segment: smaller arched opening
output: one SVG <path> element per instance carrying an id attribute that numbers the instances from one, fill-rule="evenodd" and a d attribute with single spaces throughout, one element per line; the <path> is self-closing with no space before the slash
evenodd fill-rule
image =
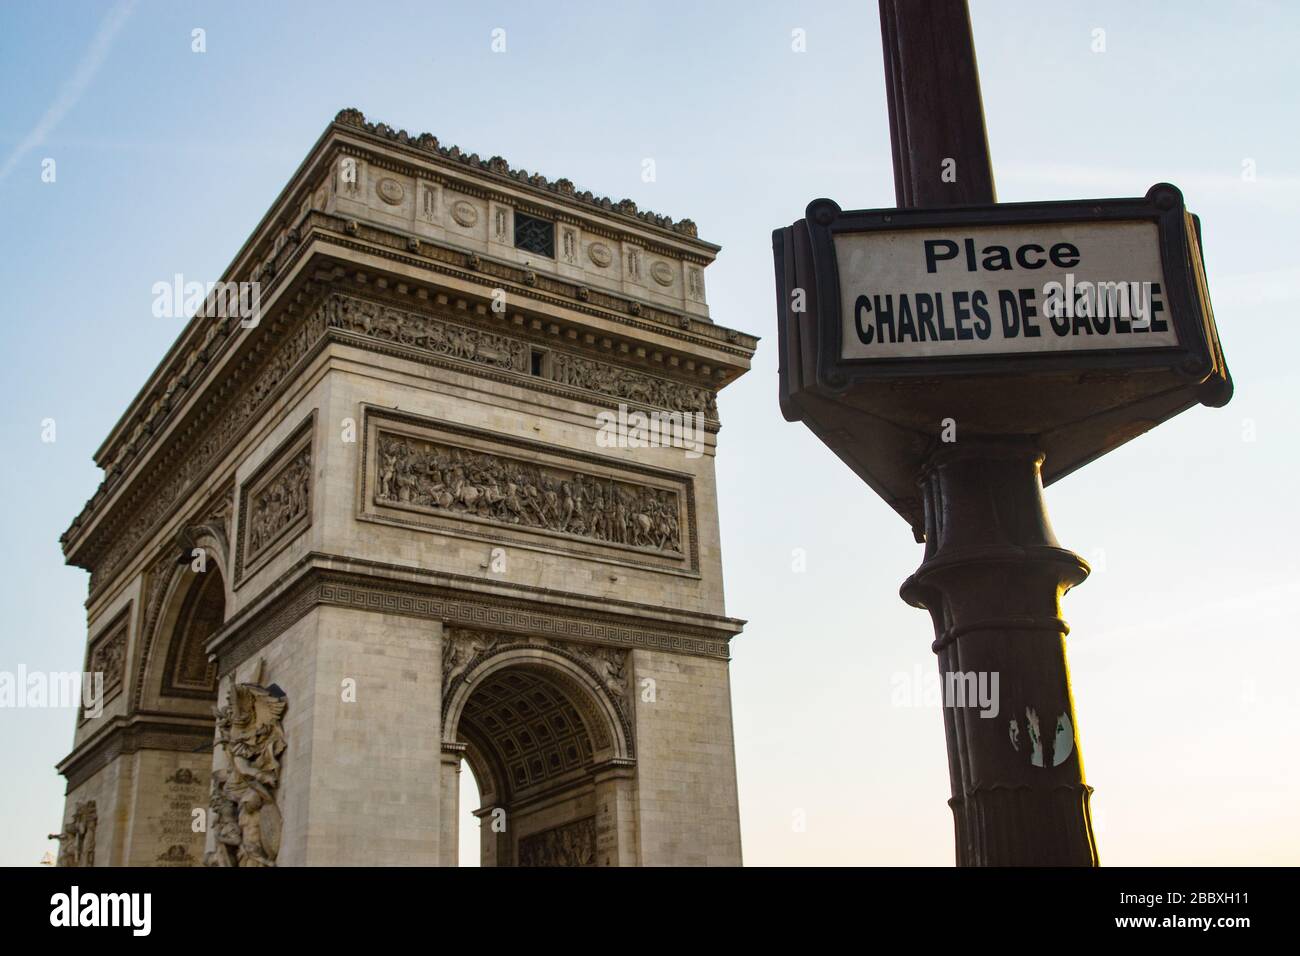
<path id="1" fill-rule="evenodd" d="M 477 819 L 480 864 L 487 866 L 593 866 L 626 863 L 634 841 L 625 793 L 634 775 L 629 739 L 619 706 L 593 671 L 576 658 L 528 644 L 485 654 L 450 690 L 444 732 L 444 753 L 464 757 L 478 790 L 479 806 L 471 812 Z"/>
<path id="2" fill-rule="evenodd" d="M 188 542 L 160 556 L 146 581 L 146 613 L 133 687 L 133 715 L 157 730 L 135 756 L 139 784 L 133 796 L 132 816 L 157 821 L 156 827 L 133 829 L 127 856 L 131 865 L 199 865 L 203 857 L 204 834 L 192 831 L 192 808 L 208 805 L 215 726 L 213 708 L 218 696 L 218 667 L 207 655 L 207 643 L 225 624 L 230 605 L 226 574 L 212 548 L 182 564 L 179 556 L 196 554 Z"/>

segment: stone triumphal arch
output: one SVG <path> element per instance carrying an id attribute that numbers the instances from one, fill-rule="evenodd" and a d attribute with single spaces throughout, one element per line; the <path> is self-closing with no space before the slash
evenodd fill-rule
<path id="1" fill-rule="evenodd" d="M 680 222 L 448 146 L 342 111 L 319 140 L 95 456 L 105 480 L 62 538 L 67 561 L 90 571 L 86 669 L 104 674 L 103 714 L 79 713 L 72 752 L 58 765 L 68 781 L 60 857 L 62 865 L 173 865 L 456 864 L 460 773 L 467 764 L 478 783 L 481 859 L 488 865 L 738 865 L 740 848 L 728 671 L 729 643 L 743 624 L 724 613 L 714 474 L 718 391 L 746 371 L 757 340 L 710 321 L 702 274 L 719 250 Z"/>

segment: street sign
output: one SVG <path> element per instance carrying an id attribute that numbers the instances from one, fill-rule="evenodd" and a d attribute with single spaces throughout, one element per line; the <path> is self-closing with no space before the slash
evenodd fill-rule
<path id="1" fill-rule="evenodd" d="M 944 358 L 983 355 L 1177 347 L 1179 340 L 1170 321 L 1164 295 L 1168 287 L 1160 261 L 1158 228 L 1152 223 L 1125 221 L 994 226 L 977 225 L 833 233 L 832 242 L 839 281 L 841 359 Z"/>
<path id="2" fill-rule="evenodd" d="M 925 557 L 899 590 L 906 603 L 930 612 L 940 676 L 999 675 L 1001 721 L 960 705 L 943 708 L 958 866 L 1053 865 L 1096 866 L 1098 858 L 1066 659 L 1061 597 L 1088 577 L 1088 563 L 1056 540 L 1042 488 L 1195 404 L 1223 406 L 1232 394 L 1206 287 L 1199 224 L 1175 187 L 1159 183 L 1140 198 L 997 205 L 967 0 L 879 0 L 897 209 L 845 211 L 827 198 L 809 204 L 805 218 L 773 233 L 778 314 L 780 407 L 787 421 L 801 421 L 910 524 Z"/>
<path id="3" fill-rule="evenodd" d="M 804 220 L 774 233 L 781 361 L 781 406 L 787 419 L 804 421 L 905 518 L 919 528 L 922 510 L 915 484 L 919 467 L 947 424 L 968 436 L 1032 437 L 1044 451 L 1043 482 L 1050 483 L 1194 404 L 1224 405 L 1233 393 L 1207 293 L 1197 218 L 1186 211 L 1181 193 L 1169 184 L 1156 184 L 1141 198 L 847 211 L 825 198 L 810 203 Z"/>

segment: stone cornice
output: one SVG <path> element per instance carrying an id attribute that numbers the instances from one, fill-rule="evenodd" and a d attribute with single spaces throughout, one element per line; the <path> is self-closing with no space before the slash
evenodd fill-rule
<path id="1" fill-rule="evenodd" d="M 236 336 L 245 344 L 242 353 L 224 357 L 219 391 L 200 393 L 181 419 L 167 423 L 174 440 L 151 450 L 150 460 L 114 477 L 63 537 L 67 561 L 96 571 L 91 583 L 92 599 L 115 573 L 123 558 L 157 529 L 175 507 L 184 507 L 188 491 L 224 459 L 242 437 L 241 428 L 256 419 L 330 340 L 459 370 L 564 397 L 614 407 L 623 402 L 632 408 L 684 410 L 680 404 L 657 405 L 622 393 L 600 393 L 552 379 L 492 368 L 336 327 L 320 311 L 336 294 L 330 290 L 352 288 L 368 299 L 414 308 L 430 322 L 450 322 L 487 329 L 503 327 L 504 334 L 551 348 L 557 354 L 585 354 L 626 365 L 635 361 L 648 370 L 641 378 L 710 395 L 707 364 L 693 369 L 698 385 L 690 385 L 690 372 L 670 375 L 662 352 L 653 353 L 665 367 L 659 369 L 648 356 L 638 359 L 606 336 L 593 346 L 566 332 L 574 326 L 536 319 L 526 323 L 523 313 L 499 316 L 479 302 L 472 311 L 466 301 L 371 275 L 365 284 L 345 280 L 342 269 L 327 271 L 303 269 L 317 278 L 304 279 L 300 291 L 288 290 L 284 311 L 275 319 L 264 318 L 259 338 Z M 717 430 L 711 396 L 703 409 L 708 431 Z M 105 561 L 106 549 L 112 550 L 116 558 Z M 639 373 L 629 370 L 630 382 Z"/>
<path id="2" fill-rule="evenodd" d="M 458 626 L 627 648 L 644 648 L 728 660 L 730 639 L 742 631 L 744 620 L 612 599 L 603 599 L 508 582 L 487 582 L 483 578 L 312 552 L 305 556 L 265 590 L 259 600 L 234 616 L 206 645 L 209 653 L 218 655 L 223 675 L 260 650 L 317 606 L 343 607 L 413 617 Z"/>
<path id="3" fill-rule="evenodd" d="M 752 335 L 656 306 L 623 294 L 588 287 L 557 276 L 531 274 L 523 267 L 425 239 L 418 240 L 418 249 L 411 249 L 411 236 L 370 223 L 364 223 L 314 211 L 302 223 L 304 246 L 316 234 L 327 237 L 333 246 L 382 256 L 392 261 L 481 284 L 504 287 L 514 299 L 555 305 L 580 313 L 615 321 L 621 326 L 671 338 L 685 343 L 716 350 L 733 356 L 738 365 L 746 366 L 761 339 Z M 741 368 L 725 380 L 729 381 L 742 372 Z"/>
<path id="4" fill-rule="evenodd" d="M 259 281 L 264 285 L 263 301 L 279 274 L 278 262 L 301 241 L 296 224 L 313 210 L 313 194 L 321 179 L 329 175 L 329 159 L 347 138 L 380 147 L 405 151 L 419 161 L 436 163 L 448 171 L 539 196 L 549 202 L 565 201 L 583 215 L 583 223 L 599 231 L 603 219 L 606 230 L 623 220 L 628 228 L 658 230 L 668 242 L 698 247 L 710 260 L 720 247 L 689 236 L 672 226 L 658 226 L 655 214 L 630 213 L 635 204 L 585 197 L 587 193 L 568 195 L 562 179 L 553 183 L 539 176 L 525 177 L 494 159 L 481 162 L 453 147 L 444 150 L 427 134 L 414 138 L 381 124 L 367 124 L 357 111 L 345 110 L 324 131 L 220 278 L 222 282 Z M 215 354 L 225 349 L 226 341 L 213 342 L 215 321 L 192 318 L 94 455 L 95 462 L 109 472 L 135 453 L 136 442 L 153 434 L 168 411 L 178 381 L 182 391 L 194 386 Z M 684 328 L 708 328 L 709 320 L 679 316 Z M 751 351 L 758 340 L 747 336 Z M 229 329 L 217 333 L 224 339 Z"/>
<path id="5" fill-rule="evenodd" d="M 508 181 L 511 186 L 524 188 L 552 200 L 559 199 L 574 205 L 595 208 L 603 215 L 633 220 L 637 225 L 665 231 L 677 238 L 683 237 L 694 240 L 700 245 L 716 252 L 719 247 L 699 240 L 695 223 L 688 219 L 675 221 L 670 217 L 638 209 L 637 204 L 629 199 L 617 200 L 593 195 L 590 191 L 578 191 L 568 178 L 551 181 L 541 174 L 528 174 L 526 170 L 512 168 L 504 158 L 497 156 L 484 160 L 476 153 L 466 154 L 456 146 L 443 147 L 435 136 L 424 132 L 413 137 L 404 130 L 394 130 L 386 124 L 368 122 L 361 111 L 349 108 L 340 111 L 335 118 L 334 125 L 366 134 L 376 140 L 399 145 L 419 152 L 425 158 L 455 167 L 468 168 L 477 176 L 499 181 Z"/>
<path id="6" fill-rule="evenodd" d="M 153 532 L 172 510 L 185 506 L 188 493 L 245 437 L 242 431 L 293 383 L 295 371 L 309 363 L 325 344 L 324 318 L 319 307 L 321 288 L 308 284 L 308 293 L 297 296 L 313 310 L 304 318 L 293 303 L 284 319 L 264 320 L 263 336 L 245 339 L 242 353 L 226 357 L 220 381 L 189 403 L 182 419 L 169 424 L 174 441 L 152 449 L 148 467 L 131 468 L 129 484 L 124 472 L 107 480 L 62 539 L 67 561 L 95 571 L 91 584 L 92 599 L 118 562 L 107 568 L 100 566 L 103 551 L 109 547 L 126 554 Z M 88 533 L 85 529 L 91 518 L 99 519 Z M 145 514 L 146 504 L 154 510 Z"/>
<path id="7" fill-rule="evenodd" d="M 643 321 L 663 313 L 633 302 L 627 306 L 631 316 L 618 315 L 601 308 L 630 300 L 547 277 L 541 288 L 528 285 L 525 270 L 505 263 L 490 264 L 490 277 L 468 270 L 477 257 L 461 250 L 424 243 L 429 255 L 423 257 L 396 248 L 398 236 L 385 245 L 382 238 L 394 234 L 370 225 L 336 233 L 325 231 L 331 225 L 347 225 L 336 217 L 312 211 L 270 265 L 269 300 L 286 290 L 281 286 L 309 256 L 319 237 L 328 237 L 332 244 L 381 255 L 423 269 L 477 283 L 510 281 L 510 292 L 518 300 L 530 299 L 613 320 L 623 325 L 736 356 L 736 365 L 731 370 L 699 364 L 700 377 L 715 379 L 714 387 L 720 387 L 745 370 L 758 339 L 681 315 L 678 329 L 659 320 Z M 264 339 L 284 323 L 286 315 L 236 335 L 240 323 L 234 319 L 192 319 L 191 327 L 206 322 L 207 332 L 189 353 L 176 357 L 166 387 L 147 408 L 136 401 L 136 425 L 124 446 L 120 446 L 99 488 L 60 539 L 69 560 L 78 538 L 134 461 L 176 424 L 177 409 L 185 407 L 191 397 L 208 391 L 207 380 L 236 343 Z M 533 318 L 534 327 L 575 339 L 582 333 L 590 345 L 597 341 L 625 361 L 635 362 L 649 356 L 661 362 L 679 363 L 687 373 L 697 371 L 695 359 L 679 360 L 676 355 L 626 340 L 580 332 L 570 325 L 566 330 L 554 321 Z M 283 312 L 292 312 L 292 302 L 302 302 L 311 291 L 309 284 L 285 296 L 291 303 Z M 281 311 L 278 305 L 267 305 L 267 312 Z M 512 319 L 522 323 L 522 313 L 515 312 Z M 232 383 L 223 380 L 223 393 Z M 573 298 L 560 298 L 565 291 Z M 440 259 L 431 259 L 437 249 Z"/>
<path id="8" fill-rule="evenodd" d="M 130 717 L 119 716 L 110 719 L 107 726 L 80 744 L 56 765 L 56 770 L 67 779 L 66 792 L 71 792 L 117 757 L 145 750 L 196 752 L 212 745 L 214 732 L 212 721 L 201 717 L 189 718 L 147 713 L 138 713 Z"/>

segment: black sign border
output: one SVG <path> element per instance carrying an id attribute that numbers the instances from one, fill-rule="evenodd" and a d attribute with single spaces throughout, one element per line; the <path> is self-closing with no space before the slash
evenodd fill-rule
<path id="1" fill-rule="evenodd" d="M 1187 231 L 1194 227 L 1186 213 L 1181 191 L 1169 183 L 1157 183 L 1141 198 L 1054 201 L 937 208 L 843 210 L 831 199 L 816 199 L 808 205 L 805 217 L 811 240 L 816 288 L 816 310 L 823 347 L 818 351 L 818 383 L 838 392 L 855 381 L 882 378 L 1048 372 L 1076 369 L 1169 368 L 1190 382 L 1201 383 L 1216 371 L 1208 330 L 1212 325 L 1208 305 L 1201 297 L 1195 269 L 1201 268 L 1199 247 L 1194 264 Z M 842 358 L 842 318 L 838 264 L 832 240 L 837 234 L 976 226 L 1124 221 L 1147 221 L 1156 223 L 1165 284 L 1164 295 L 1180 345 L 1137 349 L 1106 349 L 1043 353 L 1000 353 L 966 357 Z"/>

